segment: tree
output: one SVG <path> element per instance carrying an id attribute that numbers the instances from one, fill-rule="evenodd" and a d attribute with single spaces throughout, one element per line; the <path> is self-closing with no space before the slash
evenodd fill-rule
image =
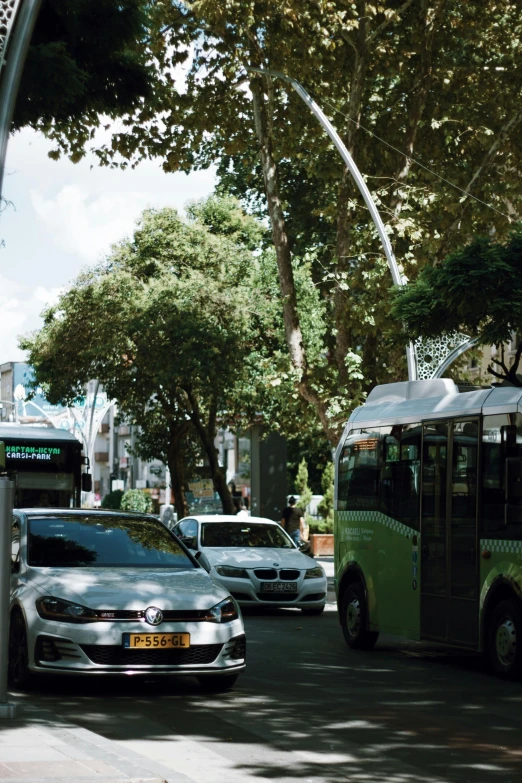
<path id="1" fill-rule="evenodd" d="M 312 498 L 312 492 L 308 484 L 308 467 L 305 459 L 303 459 L 299 465 L 295 482 L 295 487 L 298 494 L 300 507 L 305 511 L 308 507 Z"/>
<path id="2" fill-rule="evenodd" d="M 133 489 L 129 489 L 122 495 L 120 506 L 121 510 L 128 511 L 134 511 L 142 513 L 152 513 L 153 509 L 153 502 L 151 496 L 141 490 Z"/>
<path id="3" fill-rule="evenodd" d="M 150 38 L 152 21 L 150 5 L 141 0 L 56 0 L 44 0 L 33 34 L 23 73 L 12 126 L 17 129 L 28 125 L 44 132 L 75 160 L 81 157 L 94 129 L 109 119 L 132 114 L 152 98 L 157 73 L 151 63 L 151 52 L 146 43 Z"/>
<path id="4" fill-rule="evenodd" d="M 284 84 L 248 70 L 251 66 L 278 70 L 299 78 L 334 117 L 347 147 L 365 175 L 386 217 L 401 265 L 410 278 L 430 259 L 442 259 L 453 245 L 494 228 L 503 239 L 509 222 L 504 215 L 519 212 L 522 195 L 519 188 L 522 73 L 518 67 L 522 45 L 519 9 L 517 2 L 476 4 L 453 0 L 390 0 L 377 4 L 369 0 L 347 3 L 342 0 L 245 0 L 182 2 L 155 5 L 155 35 L 152 45 L 161 71 L 184 59 L 188 66 L 187 84 L 181 90 L 166 80 L 154 95 L 159 114 L 152 116 L 149 104 L 100 156 L 109 162 L 116 147 L 132 160 L 151 154 L 163 157 L 165 170 L 189 170 L 218 162 L 222 184 L 269 218 L 278 271 L 287 351 L 291 363 L 294 387 L 319 420 L 331 443 L 337 440 L 343 419 L 361 395 L 361 378 L 350 373 L 354 355 L 360 359 L 365 391 L 375 383 L 404 378 L 405 363 L 389 334 L 390 305 L 389 274 L 361 199 L 322 130 Z M 319 366 L 320 382 L 308 355 L 296 287 L 294 259 L 314 253 L 313 276 L 325 303 L 329 324 L 322 347 L 330 372 Z M 482 200 L 478 203 L 467 195 L 470 190 Z M 461 189 L 460 194 L 448 185 L 450 181 Z M 332 410 L 331 397 L 340 401 Z M 424 167 L 413 165 L 416 156 Z"/>
<path id="5" fill-rule="evenodd" d="M 218 425 L 225 426 L 233 410 L 234 389 L 243 372 L 244 360 L 252 345 L 252 332 L 248 308 L 234 306 L 238 302 L 250 300 L 249 275 L 255 259 L 251 246 L 260 229 L 255 220 L 242 214 L 234 200 L 212 200 L 192 207 L 188 223 L 172 209 L 145 212 L 132 238 L 115 247 L 107 262 L 81 275 L 59 301 L 45 312 L 44 328 L 20 341 L 35 370 L 36 382 L 45 386 L 49 400 L 69 402 L 80 395 L 86 381 L 97 377 L 128 421 L 141 427 L 144 433 L 136 448 L 148 456 L 166 456 L 171 473 L 177 513 L 181 517 L 188 513 L 184 493 L 187 478 L 185 454 L 197 436 L 225 513 L 233 513 L 233 504 L 214 444 Z M 211 227 L 203 221 L 214 217 Z"/>
<path id="6" fill-rule="evenodd" d="M 414 283 L 396 291 L 393 309 L 394 316 L 404 324 L 404 335 L 409 338 L 436 336 L 443 331 L 450 332 L 463 330 L 475 337 L 481 345 L 501 346 L 501 360 L 492 359 L 497 368 L 487 368 L 494 376 L 518 386 L 522 384 L 517 372 L 522 352 L 522 343 L 520 339 L 513 363 L 508 367 L 505 362 L 503 344 L 511 339 L 513 333 L 520 334 L 522 319 L 522 227 L 513 230 L 505 244 L 489 238 L 478 238 L 462 249 L 447 256 L 441 264 L 425 266 Z"/>
<path id="7" fill-rule="evenodd" d="M 329 462 L 326 466 L 322 476 L 322 482 L 323 498 L 318 507 L 319 514 L 323 517 L 324 521 L 330 526 L 330 530 L 333 530 L 334 493 L 334 482 L 335 468 L 333 462 Z"/>

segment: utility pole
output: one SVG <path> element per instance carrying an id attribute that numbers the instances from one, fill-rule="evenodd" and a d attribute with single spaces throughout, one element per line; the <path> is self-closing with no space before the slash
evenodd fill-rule
<path id="1" fill-rule="evenodd" d="M 7 702 L 8 670 L 10 607 L 11 559 L 11 545 L 13 510 L 14 483 L 5 476 L 0 474 L 0 627 L 1 631 L 0 636 L 0 719 L 11 718 L 15 717 L 15 705 Z M 0 471 L 5 472 L 5 449 L 4 444 L 0 442 Z"/>

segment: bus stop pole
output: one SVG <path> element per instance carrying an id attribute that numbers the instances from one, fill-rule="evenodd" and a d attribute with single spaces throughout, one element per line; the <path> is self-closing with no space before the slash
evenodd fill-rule
<path id="1" fill-rule="evenodd" d="M 11 718 L 15 717 L 15 705 L 7 702 L 8 671 L 8 651 L 10 603 L 11 566 L 11 541 L 14 483 L 5 477 L 0 477 L 0 719 Z"/>

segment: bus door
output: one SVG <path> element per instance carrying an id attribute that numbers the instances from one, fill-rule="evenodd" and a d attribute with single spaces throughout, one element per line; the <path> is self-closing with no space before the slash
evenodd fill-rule
<path id="1" fill-rule="evenodd" d="M 478 593 L 477 510 L 477 479 L 479 422 L 475 419 L 425 424 L 423 428 L 421 530 L 421 634 L 423 638 L 476 647 L 478 642 Z"/>

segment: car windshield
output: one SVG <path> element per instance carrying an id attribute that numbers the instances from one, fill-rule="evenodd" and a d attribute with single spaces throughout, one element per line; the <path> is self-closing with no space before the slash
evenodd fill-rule
<path id="1" fill-rule="evenodd" d="M 202 523 L 201 546 L 229 548 L 239 547 L 284 548 L 293 548 L 293 544 L 278 525 L 260 524 L 244 524 L 233 522 L 221 523 Z"/>
<path id="2" fill-rule="evenodd" d="M 197 567 L 182 549 L 176 540 L 161 523 L 154 520 L 100 515 L 71 516 L 59 515 L 30 518 L 28 525 L 28 565 L 39 567 L 113 567 L 173 568 L 192 569 Z"/>

